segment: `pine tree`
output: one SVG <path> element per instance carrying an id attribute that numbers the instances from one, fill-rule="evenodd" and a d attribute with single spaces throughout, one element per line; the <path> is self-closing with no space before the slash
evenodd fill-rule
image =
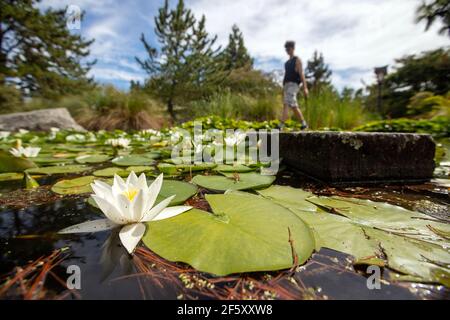
<path id="1" fill-rule="evenodd" d="M 227 47 L 223 50 L 222 57 L 224 60 L 226 70 L 232 70 L 236 69 L 245 68 L 252 69 L 254 60 L 250 56 L 244 42 L 244 38 L 242 33 L 237 25 L 233 25 L 231 34 L 229 35 L 229 39 Z"/>
<path id="2" fill-rule="evenodd" d="M 425 30 L 428 31 L 431 26 L 438 20 L 440 20 L 442 24 L 439 30 L 439 34 L 444 35 L 450 36 L 450 0 L 434 0 L 429 3 L 426 1 L 422 1 L 422 3 L 417 9 L 416 15 L 416 19 L 417 23 L 425 21 L 426 25 Z"/>
<path id="3" fill-rule="evenodd" d="M 84 40 L 81 36 L 70 33 L 66 26 L 66 15 L 65 10 L 54 10 L 50 9 L 44 12 L 35 7 L 39 0 L 0 0 L 0 85 L 12 84 L 20 88 L 23 94 L 33 96 L 40 96 L 48 98 L 53 98 L 61 94 L 78 93 L 91 86 L 91 80 L 86 77 L 87 73 L 94 62 L 82 63 L 81 60 L 89 55 L 89 47 L 92 42 Z"/>
<path id="4" fill-rule="evenodd" d="M 327 64 L 325 64 L 324 58 L 322 53 L 319 54 L 316 50 L 312 58 L 312 59 L 308 61 L 305 73 L 305 77 L 308 83 L 308 86 L 314 90 L 318 90 L 322 87 L 331 85 L 331 78 L 332 72 L 329 68 Z"/>
<path id="5" fill-rule="evenodd" d="M 214 49 L 217 37 L 210 37 L 205 28 L 206 20 L 204 16 L 198 21 L 185 5 L 183 0 L 180 0 L 174 9 L 169 9 L 169 4 L 166 0 L 164 6 L 159 9 L 159 13 L 155 20 L 155 33 L 161 49 L 159 51 L 150 45 L 142 33 L 141 40 L 148 56 L 147 60 L 135 59 L 150 76 L 147 85 L 155 91 L 166 103 L 168 112 L 175 121 L 176 116 L 174 108 L 177 100 L 194 98 L 205 93 L 210 87 L 220 81 L 223 67 L 217 58 L 220 47 Z"/>

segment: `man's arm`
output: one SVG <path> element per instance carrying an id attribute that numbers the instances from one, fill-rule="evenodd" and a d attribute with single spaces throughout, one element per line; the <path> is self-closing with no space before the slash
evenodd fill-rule
<path id="1" fill-rule="evenodd" d="M 308 98 L 309 93 L 308 89 L 307 84 L 303 70 L 302 63 L 300 58 L 297 58 L 296 61 L 296 71 L 300 74 L 303 85 L 303 90 L 306 98 L 307 96 Z"/>

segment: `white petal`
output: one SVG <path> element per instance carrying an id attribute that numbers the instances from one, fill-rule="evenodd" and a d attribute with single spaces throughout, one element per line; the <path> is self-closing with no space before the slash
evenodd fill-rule
<path id="1" fill-rule="evenodd" d="M 86 233 L 97 232 L 108 230 L 109 230 L 117 226 L 114 222 L 108 219 L 102 219 L 100 220 L 88 221 L 80 224 L 74 225 L 70 227 L 63 229 L 57 233 L 61 234 Z"/>
<path id="2" fill-rule="evenodd" d="M 175 197 L 175 195 L 172 196 L 162 201 L 157 205 L 151 209 L 148 213 L 145 214 L 141 221 L 143 222 L 147 222 L 151 221 L 160 213 L 166 208 Z"/>
<path id="3" fill-rule="evenodd" d="M 160 174 L 155 180 L 149 187 L 148 189 L 149 197 L 148 208 L 152 208 L 154 204 L 161 189 L 163 181 L 163 174 Z"/>
<path id="4" fill-rule="evenodd" d="M 144 190 L 139 190 L 137 195 L 134 198 L 131 205 L 131 209 L 130 211 L 132 215 L 133 221 L 140 221 L 142 218 L 144 213 L 145 203 L 146 198 L 144 196 Z"/>
<path id="5" fill-rule="evenodd" d="M 187 211 L 193 208 L 190 206 L 176 206 L 172 207 L 169 207 L 164 209 L 155 217 L 150 221 L 156 221 L 168 219 L 174 217 Z"/>
<path id="6" fill-rule="evenodd" d="M 100 197 L 106 199 L 112 197 L 111 186 L 110 186 L 103 182 L 96 180 L 95 179 L 94 183 L 91 183 L 91 187 L 95 194 Z"/>
<path id="7" fill-rule="evenodd" d="M 126 181 L 126 184 L 129 185 L 137 186 L 138 180 L 138 179 L 134 171 L 132 171 L 129 175 Z"/>
<path id="8" fill-rule="evenodd" d="M 117 206 L 118 209 L 121 214 L 122 217 L 128 221 L 128 223 L 133 222 L 138 222 L 133 219 L 133 217 L 131 209 L 131 201 L 123 194 L 118 194 L 115 198 Z"/>
<path id="9" fill-rule="evenodd" d="M 123 227 L 120 231 L 119 236 L 121 241 L 123 245 L 130 254 L 132 253 L 144 234 L 146 229 L 145 225 L 141 223 L 137 223 L 135 224 L 130 224 Z"/>
<path id="10" fill-rule="evenodd" d="M 139 176 L 137 185 L 139 189 L 142 189 L 146 191 L 148 190 L 147 182 L 146 178 L 145 173 L 143 173 Z"/>
<path id="11" fill-rule="evenodd" d="M 111 203 L 104 199 L 100 197 L 95 195 L 91 195 L 91 196 L 97 204 L 100 209 L 105 215 L 106 217 L 112 221 L 117 224 L 125 224 L 129 222 L 124 217 L 118 209 Z"/>
<path id="12" fill-rule="evenodd" d="M 114 180 L 112 188 L 113 192 L 117 193 L 115 194 L 123 193 L 127 188 L 127 187 L 124 181 L 121 177 L 116 174 L 114 176 Z"/>

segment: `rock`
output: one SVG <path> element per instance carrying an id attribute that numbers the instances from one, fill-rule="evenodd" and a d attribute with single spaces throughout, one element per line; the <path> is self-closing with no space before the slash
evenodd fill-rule
<path id="1" fill-rule="evenodd" d="M 33 111 L 8 114 L 4 115 L 0 115 L 0 131 L 16 131 L 20 129 L 24 129 L 32 131 L 48 131 L 53 127 L 63 129 L 71 129 L 77 131 L 86 131 L 83 127 L 76 123 L 66 108 L 57 108 L 53 109 L 44 109 Z"/>
<path id="2" fill-rule="evenodd" d="M 426 181 L 433 177 L 433 172 L 435 167 L 434 158 L 436 146 L 431 136 L 426 134 L 368 133 L 332 132 L 301 132 L 297 133 L 280 133 L 280 156 L 286 164 L 306 174 L 322 181 L 336 183 Z"/>

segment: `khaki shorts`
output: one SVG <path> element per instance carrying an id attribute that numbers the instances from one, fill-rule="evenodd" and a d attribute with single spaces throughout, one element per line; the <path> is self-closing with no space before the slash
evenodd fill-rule
<path id="1" fill-rule="evenodd" d="M 284 86 L 284 99 L 283 97 L 284 104 L 289 106 L 293 108 L 299 108 L 298 104 L 297 97 L 299 90 L 299 86 L 297 83 L 291 82 L 287 82 Z"/>

